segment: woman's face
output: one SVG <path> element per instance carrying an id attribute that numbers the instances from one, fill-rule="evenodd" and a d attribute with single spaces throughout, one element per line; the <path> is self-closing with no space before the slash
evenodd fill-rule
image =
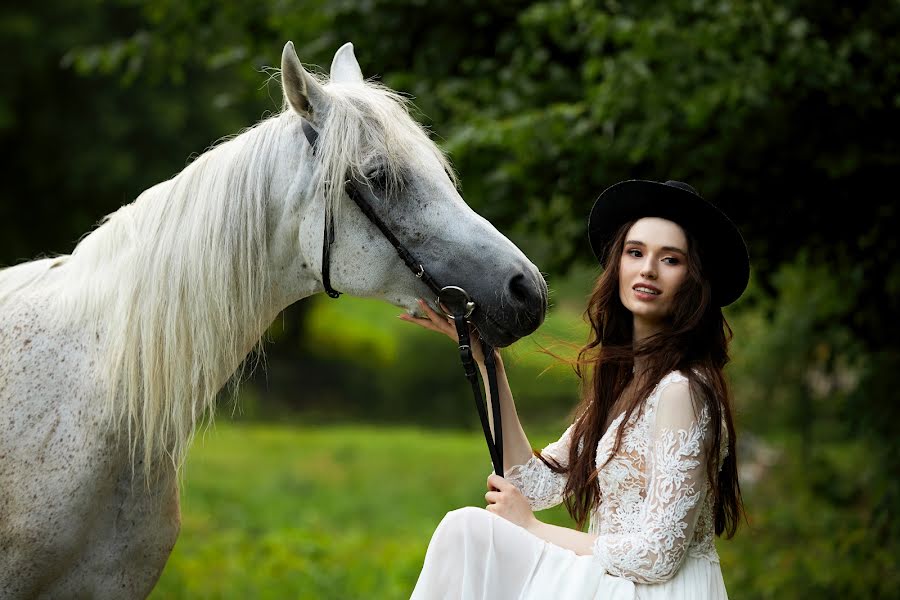
<path id="1" fill-rule="evenodd" d="M 671 314 L 675 295 L 687 275 L 687 239 L 683 229 L 672 221 L 655 217 L 647 217 L 636 221 L 628 231 L 620 260 L 619 283 L 619 294 L 621 302 L 634 316 L 635 335 L 648 335 L 660 330 L 664 326 L 666 318 Z"/>

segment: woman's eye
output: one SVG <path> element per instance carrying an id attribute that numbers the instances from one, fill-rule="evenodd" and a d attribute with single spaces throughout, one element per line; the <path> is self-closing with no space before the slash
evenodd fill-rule
<path id="1" fill-rule="evenodd" d="M 627 254 L 633 257 L 640 257 L 642 256 L 640 250 L 636 249 L 630 249 L 626 251 Z"/>
<path id="2" fill-rule="evenodd" d="M 671 257 L 666 257 L 662 260 L 667 264 L 672 265 L 676 265 L 680 263 L 680 262 L 677 258 Z"/>

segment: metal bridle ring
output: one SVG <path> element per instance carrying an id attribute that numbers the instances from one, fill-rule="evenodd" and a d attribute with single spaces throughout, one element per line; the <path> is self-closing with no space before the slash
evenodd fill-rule
<path id="1" fill-rule="evenodd" d="M 475 308 L 475 303 L 463 288 L 456 286 L 446 286 L 442 288 L 437 300 L 437 308 L 446 316 L 455 320 L 458 318 L 468 319 L 471 315 Z"/>

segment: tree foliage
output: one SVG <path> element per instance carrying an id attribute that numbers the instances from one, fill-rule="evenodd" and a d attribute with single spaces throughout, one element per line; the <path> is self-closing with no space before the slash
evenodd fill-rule
<path id="1" fill-rule="evenodd" d="M 845 6 L 806 2 L 680 0 L 676 2 L 587 3 L 582 1 L 433 3 L 410 0 L 373 0 L 369 2 L 195 2 L 118 0 L 5 7 L 3 44 L 8 52 L 27 47 L 23 60 L 6 62 L 8 89 L 0 105 L 0 125 L 6 146 L 18 149 L 8 163 L 3 205 L 5 230 L 0 253 L 6 263 L 46 251 L 65 251 L 100 214 L 134 198 L 145 187 L 174 173 L 221 136 L 234 133 L 280 105 L 278 85 L 267 83 L 266 67 L 277 66 L 283 41 L 293 39 L 304 62 L 327 68 L 332 51 L 345 41 L 354 41 L 365 73 L 413 96 L 423 119 L 448 149 L 462 177 L 462 191 L 469 202 L 504 230 L 509 230 L 549 272 L 588 258 L 584 217 L 597 194 L 612 182 L 631 177 L 686 180 L 723 208 L 742 227 L 750 243 L 755 279 L 771 293 L 771 273 L 805 247 L 815 261 L 852 276 L 862 290 L 849 318 L 857 334 L 876 348 L 891 343 L 875 307 L 897 310 L 900 269 L 890 258 L 897 245 L 892 229 L 896 204 L 884 194 L 898 165 L 899 41 L 900 9 L 895 2 Z"/>

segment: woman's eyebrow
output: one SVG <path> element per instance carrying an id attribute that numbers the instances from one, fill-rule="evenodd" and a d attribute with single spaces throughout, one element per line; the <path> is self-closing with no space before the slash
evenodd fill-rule
<path id="1" fill-rule="evenodd" d="M 683 250 L 677 247 L 673 246 L 663 246 L 661 249 L 664 251 L 676 252 L 681 254 L 687 257 L 687 253 Z M 629 240 L 625 242 L 625 245 L 630 245 L 647 246 L 643 242 L 636 240 Z"/>

